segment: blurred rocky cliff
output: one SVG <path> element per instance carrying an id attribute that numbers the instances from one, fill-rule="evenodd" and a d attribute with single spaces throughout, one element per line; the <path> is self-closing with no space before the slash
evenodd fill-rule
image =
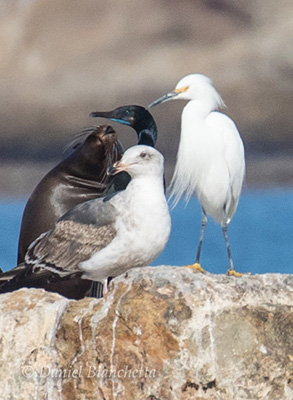
<path id="1" fill-rule="evenodd" d="M 44 161 L 51 163 L 62 158 L 62 148 L 72 136 L 86 126 L 100 122 L 87 117 L 90 111 L 112 109 L 123 104 L 140 104 L 145 106 L 155 99 L 173 88 L 179 79 L 188 73 L 201 72 L 211 77 L 227 105 L 226 113 L 236 120 L 245 143 L 248 157 L 257 164 L 248 164 L 247 183 L 255 180 L 287 182 L 293 170 L 291 159 L 293 116 L 292 109 L 293 75 L 293 3 L 289 0 L 165 0 L 134 1 L 129 0 L 0 0 L 0 137 L 1 181 L 8 165 L 12 177 L 2 191 L 11 189 L 25 173 L 24 168 L 19 171 L 19 165 Z M 181 111 L 184 103 L 170 102 L 152 110 L 159 128 L 158 147 L 166 156 L 167 180 L 172 172 L 179 138 Z M 125 147 L 135 144 L 134 132 L 115 126 Z M 286 157 L 282 165 L 269 163 L 268 170 L 257 167 L 261 155 L 276 160 Z M 48 168 L 46 163 L 35 174 L 21 190 L 29 191 L 34 180 Z M 30 178 L 33 167 L 26 173 Z"/>

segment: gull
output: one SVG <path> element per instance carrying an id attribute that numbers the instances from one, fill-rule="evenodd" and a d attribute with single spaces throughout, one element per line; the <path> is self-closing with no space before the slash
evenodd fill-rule
<path id="1" fill-rule="evenodd" d="M 78 205 L 70 210 L 62 217 L 58 221 L 53 229 L 39 236 L 30 246 L 25 257 L 25 263 L 36 273 L 40 270 L 49 270 L 63 277 L 72 274 L 80 273 L 83 278 L 104 283 L 103 295 L 107 292 L 107 278 L 119 275 L 131 268 L 145 266 L 152 262 L 163 250 L 169 238 L 171 226 L 170 214 L 164 191 L 163 178 L 163 167 L 164 159 L 160 152 L 150 146 L 138 145 L 132 147 L 125 152 L 121 160 L 114 164 L 110 174 L 114 174 L 125 171 L 131 176 L 131 180 L 126 189 L 103 198 L 94 199 Z"/>
<path id="2" fill-rule="evenodd" d="M 131 179 L 128 173 L 124 171 L 112 176 L 106 176 L 107 167 L 122 158 L 123 150 L 116 133 L 111 126 L 102 125 L 86 129 L 77 135 L 67 148 L 73 148 L 74 152 L 54 168 L 42 179 L 27 202 L 23 216 L 19 240 L 18 253 L 18 266 L 9 271 L 0 274 L 1 291 L 11 291 L 23 287 L 41 287 L 70 298 L 79 299 L 86 295 L 97 296 L 102 296 L 102 285 L 98 282 L 91 282 L 74 275 L 66 276 L 62 278 L 57 274 L 45 270 L 36 274 L 32 274 L 32 269 L 23 264 L 25 255 L 30 244 L 43 233 L 53 228 L 57 221 L 70 209 L 78 204 L 122 190 L 126 188 Z M 91 113 L 91 117 L 102 117 L 133 128 L 137 136 L 137 145 L 148 145 L 154 147 L 157 139 L 157 129 L 156 124 L 148 110 L 138 105 L 124 105 L 111 111 L 103 112 L 98 111 Z"/>

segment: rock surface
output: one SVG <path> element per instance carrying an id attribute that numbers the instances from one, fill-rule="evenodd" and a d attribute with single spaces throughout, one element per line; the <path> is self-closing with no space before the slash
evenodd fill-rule
<path id="1" fill-rule="evenodd" d="M 221 275 L 197 274 L 186 268 L 161 266 L 154 268 L 149 267 L 133 270 L 115 279 L 106 298 L 99 300 L 89 298 L 79 301 L 70 301 L 58 295 L 35 289 L 24 289 L 0 296 L 0 328 L 1 336 L 0 359 L 0 399 L 26 399 L 146 400 L 263 399 L 270 400 L 293 399 L 293 277 L 288 275 L 262 275 L 237 278 Z"/>

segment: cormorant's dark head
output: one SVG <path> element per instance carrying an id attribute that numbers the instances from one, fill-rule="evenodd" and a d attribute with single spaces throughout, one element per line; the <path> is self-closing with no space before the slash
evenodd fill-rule
<path id="1" fill-rule="evenodd" d="M 108 112 L 93 112 L 89 115 L 92 117 L 100 117 L 109 119 L 116 122 L 130 126 L 137 132 L 138 140 L 138 144 L 142 144 L 147 145 L 154 147 L 157 139 L 157 128 L 154 120 L 151 114 L 144 107 L 135 105 L 128 105 L 119 107 L 112 111 Z"/>

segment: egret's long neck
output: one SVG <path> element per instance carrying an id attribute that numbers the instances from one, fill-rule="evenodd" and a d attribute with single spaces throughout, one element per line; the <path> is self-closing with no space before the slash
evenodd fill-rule
<path id="1" fill-rule="evenodd" d="M 202 147 L 206 137 L 203 135 L 205 131 L 205 118 L 215 109 L 212 100 L 211 102 L 196 100 L 190 100 L 183 110 L 181 120 L 181 134 L 175 169 L 171 182 L 171 195 L 174 199 L 174 205 L 176 205 L 180 198 L 185 194 L 187 200 L 189 200 L 193 192 L 193 184 L 195 177 L 194 170 L 189 167 L 195 164 L 195 151 L 198 158 L 206 158 L 205 152 L 200 150 Z"/>
<path id="2" fill-rule="evenodd" d="M 189 120 L 193 119 L 195 121 L 202 121 L 213 111 L 217 108 L 214 102 L 212 101 L 190 100 L 184 108 L 182 114 L 182 122 L 188 119 Z"/>
<path id="3" fill-rule="evenodd" d="M 224 106 L 224 102 L 219 94 L 213 86 L 209 86 L 205 88 L 205 91 L 202 97 L 190 100 L 186 105 L 182 114 L 182 119 L 184 119 L 184 114 L 188 114 L 189 119 L 191 117 L 188 113 L 192 113 L 194 119 L 200 120 L 204 120 L 211 112 L 217 110 L 221 107 Z"/>
<path id="4" fill-rule="evenodd" d="M 188 157 L 194 146 L 194 140 L 200 135 L 202 131 L 201 127 L 204 125 L 204 121 L 211 111 L 206 105 L 201 103 L 196 100 L 190 100 L 186 105 L 183 110 L 181 117 L 181 134 L 178 154 L 177 159 L 181 157 Z"/>

